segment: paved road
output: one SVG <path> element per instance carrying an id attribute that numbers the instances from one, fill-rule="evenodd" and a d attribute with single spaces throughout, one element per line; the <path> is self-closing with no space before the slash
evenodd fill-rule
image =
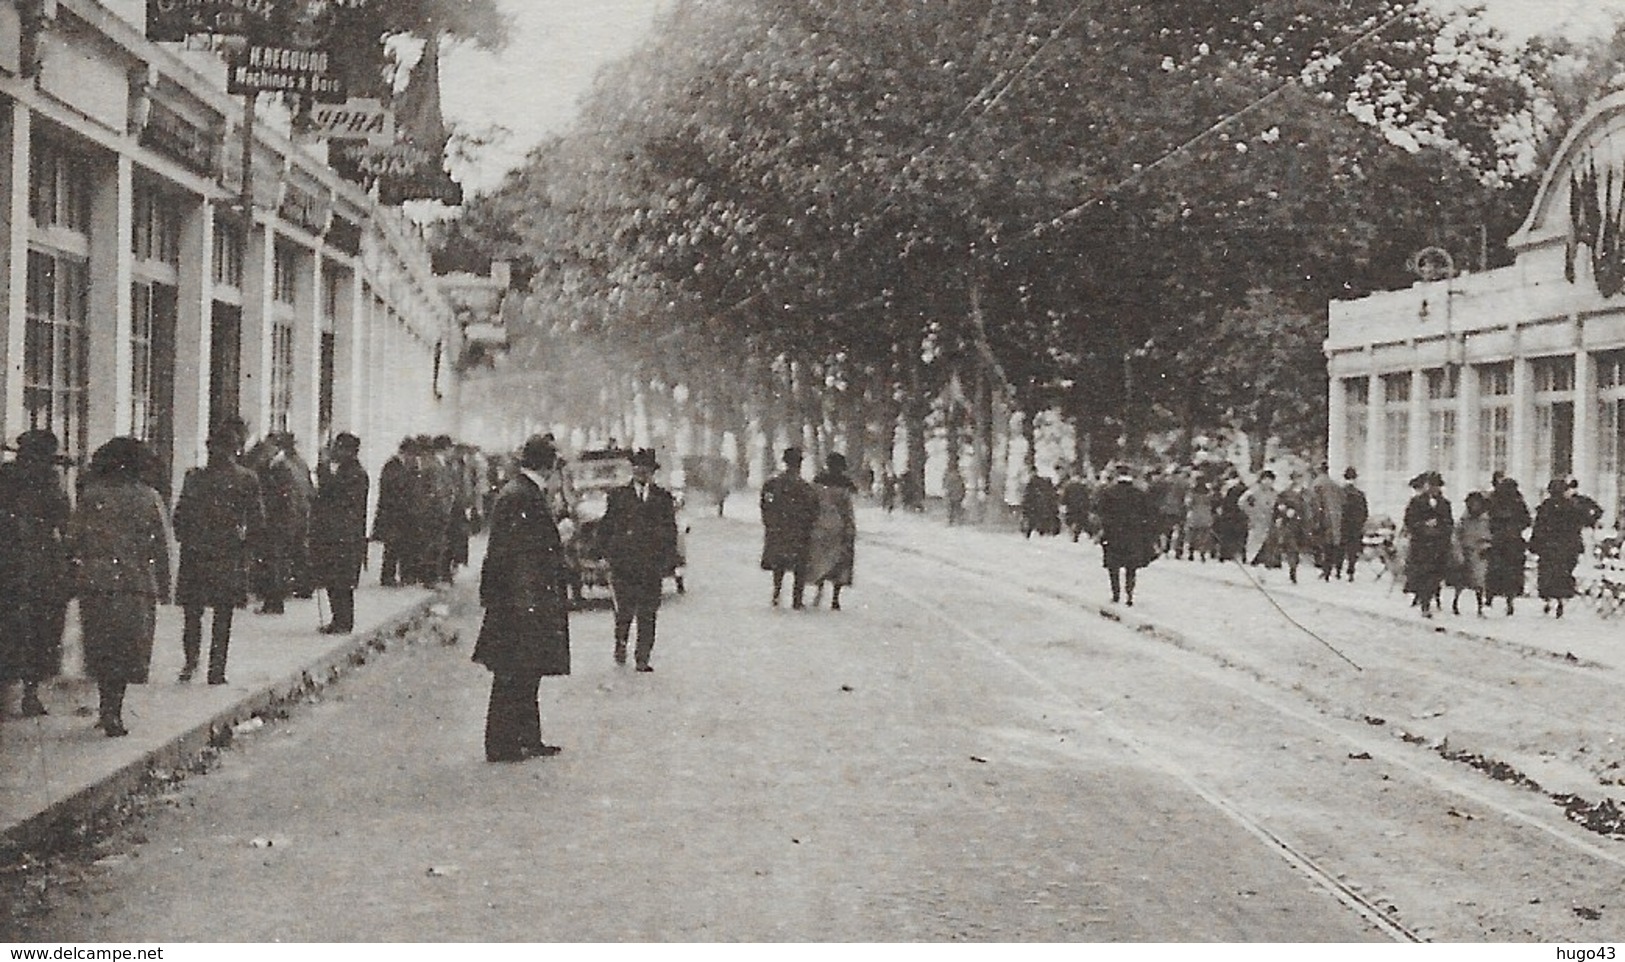
<path id="1" fill-rule="evenodd" d="M 544 684 L 544 737 L 566 747 L 562 756 L 507 767 L 484 764 L 478 748 L 488 676 L 467 661 L 476 613 L 469 585 L 461 613 L 464 643 L 395 650 L 327 691 L 320 702 L 241 741 L 210 774 L 188 780 L 79 864 L 61 866 L 18 938 L 91 940 L 1073 940 L 1352 941 L 1390 938 L 1349 887 L 1271 835 L 1267 821 L 1235 804 L 1157 744 L 1153 732 L 1193 731 L 1191 719 L 1220 711 L 1274 749 L 1306 738 L 1278 714 L 1242 706 L 1225 687 L 1168 698 L 1192 680 L 1178 667 L 1144 657 L 1145 635 L 1095 618 L 1066 616 L 921 557 L 867 548 L 845 612 L 770 610 L 751 525 L 696 520 L 690 593 L 666 608 L 652 676 L 612 666 L 607 612 L 582 612 L 573 621 L 575 675 Z"/>

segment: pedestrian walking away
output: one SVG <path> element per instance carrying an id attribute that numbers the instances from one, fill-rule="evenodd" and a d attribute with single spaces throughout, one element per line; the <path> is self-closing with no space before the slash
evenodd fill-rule
<path id="1" fill-rule="evenodd" d="M 183 608 L 183 667 L 178 680 L 190 682 L 199 666 L 204 610 L 213 611 L 207 677 L 209 684 L 225 684 L 234 611 L 247 603 L 251 545 L 263 535 L 264 515 L 258 479 L 253 472 L 237 463 L 243 440 L 241 424 L 227 422 L 212 430 L 207 441 L 208 456 L 204 466 L 187 471 L 174 512 L 174 530 L 181 547 L 175 601 Z"/>
<path id="2" fill-rule="evenodd" d="M 157 492 L 140 480 L 145 455 L 140 441 L 131 437 L 115 437 L 94 453 L 88 479 L 68 528 L 68 543 L 74 571 L 82 631 L 86 674 L 97 682 L 99 694 L 98 725 L 109 738 L 128 734 L 122 710 L 128 685 L 148 682 L 158 601 L 169 597 L 169 534 L 163 505 Z"/>
<path id="3" fill-rule="evenodd" d="M 818 509 L 809 544 L 809 580 L 816 584 L 815 605 L 821 601 L 826 583 L 832 587 L 830 611 L 841 610 L 841 589 L 853 585 L 855 561 L 855 517 L 853 500 L 854 486 L 847 474 L 847 460 L 841 453 L 832 453 L 827 456 L 824 470 L 814 480 L 818 503 Z"/>
<path id="4" fill-rule="evenodd" d="M 311 542 L 312 569 L 316 586 L 326 592 L 332 609 L 331 621 L 321 627 L 320 632 L 328 634 L 348 634 L 354 630 L 355 592 L 367 553 L 366 512 L 370 483 L 366 472 L 359 464 L 360 439 L 352 433 L 341 433 L 333 440 L 329 461 L 319 469 L 316 497 L 312 515 Z"/>
<path id="5" fill-rule="evenodd" d="M 1021 507 L 1023 537 L 1030 537 L 1034 533 L 1051 536 L 1059 534 L 1060 529 L 1059 508 L 1059 499 L 1053 482 L 1038 473 L 1037 468 L 1032 468 L 1023 492 Z"/>
<path id="6" fill-rule="evenodd" d="M 1323 462 L 1312 473 L 1312 478 L 1307 488 L 1306 501 L 1309 546 L 1314 555 L 1315 563 L 1323 581 L 1330 581 L 1334 570 L 1340 568 L 1343 556 L 1343 518 L 1345 491 L 1329 474 L 1329 465 Z"/>
<path id="7" fill-rule="evenodd" d="M 792 574 L 792 607 L 799 610 L 804 607 L 804 587 L 806 582 L 808 545 L 818 509 L 817 495 L 812 485 L 801 477 L 803 458 L 800 449 L 792 447 L 782 453 L 783 470 L 763 484 L 759 500 L 764 533 L 761 568 L 772 573 L 772 606 L 780 604 L 784 575 Z"/>
<path id="8" fill-rule="evenodd" d="M 306 463 L 297 455 L 295 437 L 286 431 L 267 437 L 260 457 L 256 461 L 266 520 L 262 535 L 258 540 L 258 592 L 262 599 L 261 614 L 282 614 L 287 596 L 308 595 L 308 555 L 310 510 L 314 492 Z"/>
<path id="9" fill-rule="evenodd" d="M 62 639 L 71 585 L 64 539 L 71 506 L 64 488 L 56 434 L 48 430 L 29 430 L 18 437 L 15 460 L 0 466 L 0 575 L 0 686 L 21 683 L 20 712 L 26 718 L 48 714 L 39 694 L 39 685 L 61 673 Z"/>
<path id="10" fill-rule="evenodd" d="M 1276 476 L 1272 471 L 1264 470 L 1259 475 L 1256 482 L 1241 495 L 1238 504 L 1246 520 L 1245 548 L 1242 559 L 1249 565 L 1265 564 L 1269 559 L 1265 552 L 1269 536 L 1273 528 L 1275 503 L 1279 495 L 1274 486 Z"/>
<path id="11" fill-rule="evenodd" d="M 637 629 L 634 659 L 637 672 L 653 672 L 651 658 L 656 639 L 656 620 L 661 601 L 663 580 L 676 566 L 678 555 L 675 500 L 671 494 L 652 479 L 659 465 L 652 449 L 635 451 L 631 459 L 633 478 L 628 484 L 611 490 L 600 529 L 610 568 L 610 577 L 614 600 L 615 662 L 624 665 L 634 621 Z"/>
<path id="12" fill-rule="evenodd" d="M 1590 525 L 1590 513 L 1586 506 L 1575 502 L 1575 489 L 1562 479 L 1553 479 L 1548 486 L 1548 495 L 1537 507 L 1529 540 L 1529 550 L 1537 556 L 1537 591 L 1543 602 L 1543 610 L 1560 618 L 1565 614 L 1565 601 L 1576 595 L 1575 567 L 1584 550 L 1582 531 Z"/>
<path id="13" fill-rule="evenodd" d="M 1108 573 L 1113 603 L 1126 600 L 1128 606 L 1133 607 L 1138 570 L 1150 563 L 1156 553 L 1158 513 L 1150 495 L 1136 486 L 1132 468 L 1125 464 L 1118 466 L 1114 483 L 1103 490 L 1097 498 L 1104 566 Z"/>
<path id="14" fill-rule="evenodd" d="M 489 762 L 515 762 L 557 754 L 561 749 L 541 739 L 539 688 L 541 678 L 570 674 L 568 571 L 558 530 L 545 493 L 546 476 L 558 456 L 551 442 L 537 435 L 528 440 L 521 451 L 518 474 L 504 486 L 492 507 L 488 548 L 481 572 L 480 600 L 485 612 L 472 660 L 493 672 L 484 737 L 485 755 Z"/>
<path id="15" fill-rule="evenodd" d="M 1088 528 L 1091 509 L 1091 493 L 1089 485 L 1082 477 L 1076 474 L 1069 474 L 1061 485 L 1059 493 L 1065 524 L 1074 543 L 1078 542 L 1081 536 Z"/>
<path id="16" fill-rule="evenodd" d="M 402 583 L 403 560 L 412 550 L 409 544 L 410 530 L 411 471 L 408 462 L 414 455 L 413 439 L 403 438 L 396 453 L 385 462 L 379 476 L 377 504 L 370 539 L 384 544 L 380 569 L 380 585 L 396 586 Z"/>

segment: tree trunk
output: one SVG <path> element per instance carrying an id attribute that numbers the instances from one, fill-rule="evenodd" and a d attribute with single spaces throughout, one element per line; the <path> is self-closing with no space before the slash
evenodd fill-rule
<path id="1" fill-rule="evenodd" d="M 904 493 L 905 504 L 916 510 L 924 506 L 924 478 L 927 462 L 925 424 L 929 409 L 929 399 L 923 396 L 922 376 L 917 345 L 910 345 L 908 356 L 905 362 L 907 373 L 907 393 L 903 401 L 903 414 L 907 436 L 907 445 Z"/>
<path id="2" fill-rule="evenodd" d="M 1024 404 L 1021 412 L 1022 424 L 1022 434 L 1026 447 L 1023 457 L 1023 463 L 1024 473 L 1030 474 L 1037 466 L 1036 448 L 1037 426 L 1037 412 L 1033 410 L 1034 404 L 1029 401 Z"/>
<path id="3" fill-rule="evenodd" d="M 970 490 L 974 499 L 976 515 L 980 519 L 986 519 L 994 487 L 995 438 L 992 387 L 984 359 L 978 357 L 973 381 L 971 398 L 973 469 Z"/>

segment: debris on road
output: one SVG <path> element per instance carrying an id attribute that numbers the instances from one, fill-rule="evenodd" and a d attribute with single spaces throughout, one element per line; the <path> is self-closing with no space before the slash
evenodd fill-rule
<path id="1" fill-rule="evenodd" d="M 971 761 L 979 763 L 986 764 L 988 760 L 986 758 L 974 755 L 969 756 Z"/>
<path id="2" fill-rule="evenodd" d="M 264 727 L 265 722 L 260 716 L 253 716 L 233 726 L 232 730 L 235 735 L 244 735 L 258 730 Z"/>
<path id="3" fill-rule="evenodd" d="M 1362 751 L 1355 753 L 1349 753 L 1347 757 L 1351 760 L 1372 760 L 1372 755 L 1368 752 Z"/>
<path id="4" fill-rule="evenodd" d="M 461 868 L 454 866 L 430 865 L 427 869 L 425 873 L 427 877 L 447 877 L 459 873 Z"/>

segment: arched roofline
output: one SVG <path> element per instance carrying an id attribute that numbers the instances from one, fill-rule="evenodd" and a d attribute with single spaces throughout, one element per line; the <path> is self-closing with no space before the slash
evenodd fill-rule
<path id="1" fill-rule="evenodd" d="M 1574 156 L 1581 148 L 1588 145 L 1590 136 L 1609 119 L 1625 112 L 1625 91 L 1617 91 L 1606 96 L 1592 105 L 1580 119 L 1573 124 L 1545 171 L 1531 207 L 1523 223 L 1508 241 L 1508 246 L 1515 251 L 1531 246 L 1536 242 L 1535 231 L 1538 222 L 1550 203 L 1560 172 L 1567 171 Z"/>

